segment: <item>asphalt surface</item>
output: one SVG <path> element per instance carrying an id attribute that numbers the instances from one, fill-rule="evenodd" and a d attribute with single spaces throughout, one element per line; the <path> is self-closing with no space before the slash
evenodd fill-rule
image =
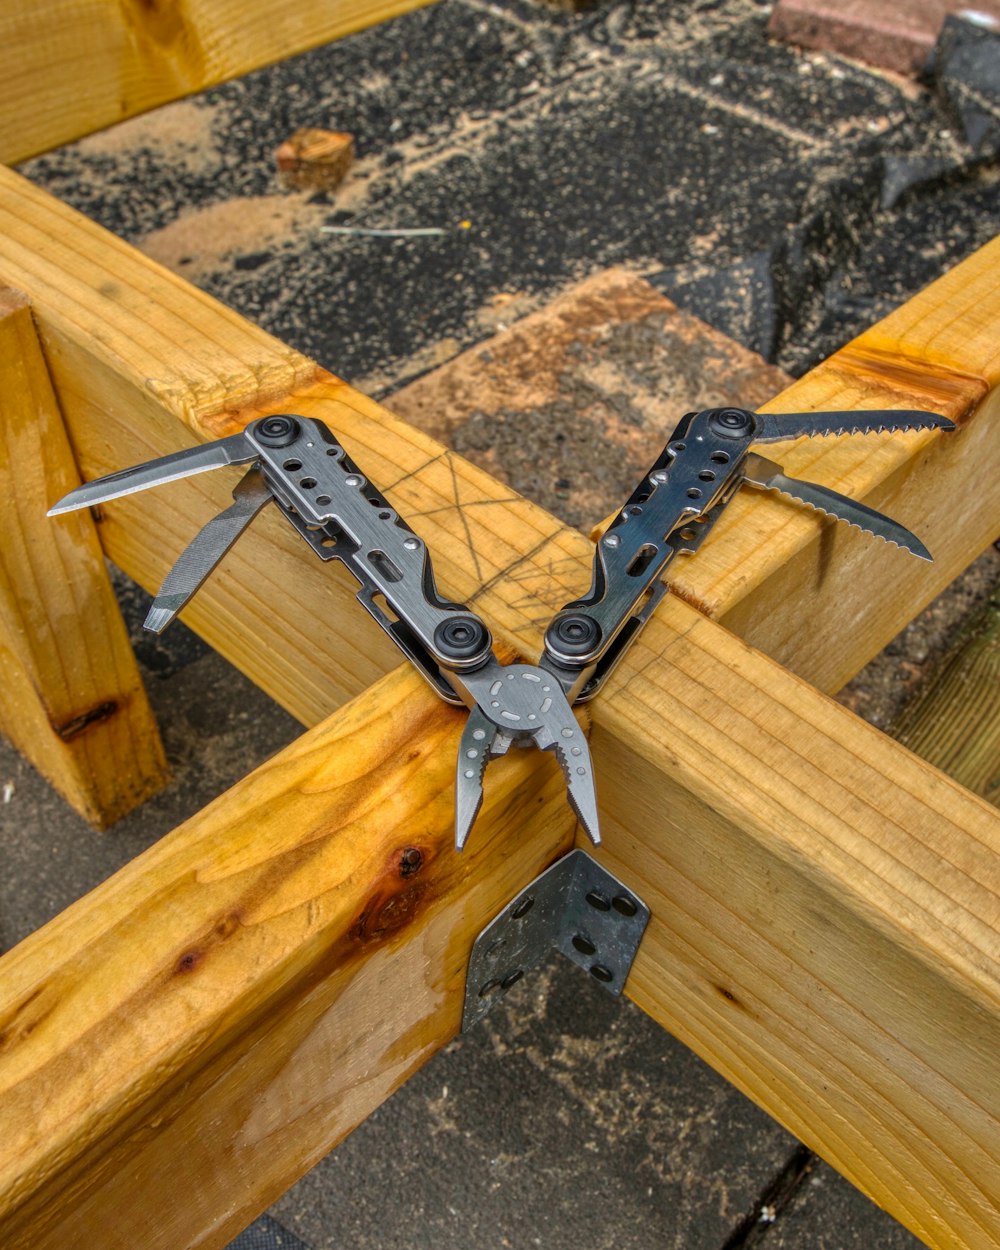
<path id="1" fill-rule="evenodd" d="M 1000 171 L 987 127 L 972 144 L 950 97 L 822 54 L 807 54 L 766 41 L 767 6 L 748 0 L 618 0 L 577 15 L 519 1 L 447 0 L 28 163 L 23 172 L 332 369 L 382 397 L 578 280 L 616 263 L 645 275 L 678 302 L 794 374 L 804 370 L 999 231 Z M 555 962 L 517 987 L 477 1031 L 457 1039 L 234 1244 L 240 1250 L 547 1247 L 636 1249 L 910 1250 L 920 1244 L 642 1014 Z M 176 775 L 171 789 L 104 835 L 87 830 L 6 746 L 0 746 L 0 834 L 8 867 L 0 884 L 0 939 L 8 948 L 297 734 L 296 725 L 180 624 L 158 641 L 139 637 L 146 597 L 121 580 L 121 596 Z M 272 151 L 295 128 L 312 125 L 354 132 L 359 156 L 352 177 L 336 192 L 287 193 L 276 182 Z M 322 234 L 322 225 L 443 226 L 445 235 L 400 241 Z"/>

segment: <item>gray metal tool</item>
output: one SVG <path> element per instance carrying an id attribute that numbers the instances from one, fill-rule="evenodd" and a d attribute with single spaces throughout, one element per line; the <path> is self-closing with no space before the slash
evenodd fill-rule
<path id="1" fill-rule="evenodd" d="M 49 516 L 93 505 L 228 464 L 251 466 L 234 490 L 234 503 L 201 529 L 171 569 L 147 616 L 146 628 L 159 633 L 175 617 L 266 503 L 273 501 L 321 559 L 342 561 L 360 584 L 357 598 L 445 701 L 468 707 L 470 714 L 461 738 L 456 775 L 456 848 L 463 848 L 481 805 L 485 765 L 514 746 L 533 745 L 556 755 L 566 781 L 569 802 L 592 841 L 600 841 L 593 768 L 587 742 L 570 705 L 593 696 L 667 590 L 663 575 L 675 554 L 693 554 L 740 483 L 777 491 L 929 559 L 921 542 L 894 521 L 824 487 L 787 478 L 778 466 L 751 451 L 751 445 L 810 435 L 955 427 L 947 418 L 920 411 L 808 413 L 773 416 L 730 407 L 688 414 L 596 547 L 590 592 L 558 613 L 549 626 L 539 665 L 501 663 L 493 650 L 491 634 L 476 612 L 439 596 L 426 546 L 352 461 L 322 421 L 301 416 L 274 415 L 252 422 L 240 433 L 89 482 L 70 492 L 50 510 Z"/>

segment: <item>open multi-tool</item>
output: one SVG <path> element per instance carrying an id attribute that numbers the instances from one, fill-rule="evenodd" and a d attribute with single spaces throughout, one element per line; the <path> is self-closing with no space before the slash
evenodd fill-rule
<path id="1" fill-rule="evenodd" d="M 587 742 L 570 705 L 593 697 L 668 589 L 664 574 L 673 556 L 695 552 L 740 484 L 775 491 L 930 560 L 921 541 L 895 521 L 828 488 L 785 476 L 779 466 L 750 449 L 755 444 L 785 441 L 802 436 L 955 428 L 948 418 L 922 411 L 896 410 L 771 415 L 732 407 L 686 414 L 663 451 L 597 543 L 590 591 L 558 612 L 549 625 L 538 665 L 499 662 L 488 627 L 470 608 L 447 601 L 437 591 L 426 546 L 357 467 L 322 421 L 301 416 L 273 415 L 253 421 L 242 432 L 103 477 L 72 490 L 49 511 L 53 515 L 93 505 L 220 466 L 251 465 L 233 491 L 234 503 L 206 524 L 176 561 L 149 611 L 145 628 L 160 633 L 186 604 L 264 505 L 273 501 L 322 560 L 341 560 L 360 584 L 358 599 L 444 700 L 470 709 L 459 747 L 456 781 L 456 847 L 462 849 L 481 805 L 485 764 L 513 747 L 533 744 L 556 755 L 565 778 L 570 804 L 593 842 L 600 840 L 593 770 Z"/>

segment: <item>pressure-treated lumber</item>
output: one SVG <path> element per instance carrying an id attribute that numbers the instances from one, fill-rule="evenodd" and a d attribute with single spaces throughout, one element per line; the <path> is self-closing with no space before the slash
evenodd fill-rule
<path id="1" fill-rule="evenodd" d="M 963 630 L 937 671 L 906 707 L 893 730 L 894 736 L 910 749 L 995 805 L 1000 807 L 1000 592 L 995 593 Z"/>
<path id="2" fill-rule="evenodd" d="M 649 903 L 653 915 L 626 988 L 630 997 L 933 1247 L 990 1249 L 1000 1242 L 1000 818 L 996 811 L 684 604 L 670 597 L 593 710 L 592 744 L 601 785 L 604 864 Z"/>
<path id="3" fill-rule="evenodd" d="M 995 968 L 997 814 L 867 729 L 674 597 L 597 704 L 594 747 L 611 857 L 660 918 L 629 992 L 662 1019 L 690 1016 L 689 1041 L 935 1245 L 993 1245 L 996 1178 L 983 1157 L 995 1135 L 995 1038 L 1000 1017 Z M 87 477 L 183 444 L 188 436 L 225 434 L 259 412 L 290 407 L 331 421 L 350 450 L 429 541 L 445 592 L 476 601 L 499 636 L 532 654 L 549 613 L 586 584 L 588 543 L 320 370 L 9 174 L 0 178 L 0 272 L 31 290 L 51 371 Z M 862 493 L 897 492 L 899 507 L 960 494 L 984 532 L 999 524 L 995 441 L 984 434 L 996 400 L 996 356 L 981 331 L 1000 300 L 996 244 L 963 266 L 964 280 L 924 292 L 893 342 L 901 367 L 896 388 L 835 380 L 840 407 L 891 395 L 908 407 L 915 387 L 911 361 L 922 350 L 946 411 L 962 416 L 974 394 L 985 402 L 956 436 L 905 435 L 878 445 L 848 439 L 825 454 L 852 456 Z M 147 1033 L 137 1009 L 154 1002 L 171 1019 L 178 1002 L 158 996 L 176 961 L 200 948 L 145 925 L 154 902 L 131 913 L 110 884 L 97 907 L 85 900 L 31 943 L 15 1003 L 31 1032 L 6 1031 L 26 1072 L 51 1042 L 68 1049 L 37 1110 L 88 1064 L 110 1027 L 130 1030 L 121 1054 L 163 1032 L 159 1015 Z M 212 1141 L 214 1077 L 239 1051 L 241 1019 L 252 1032 L 273 980 L 256 950 L 242 948 L 245 991 L 200 1052 L 124 1065 L 70 1106 L 58 1141 L 89 1143 L 67 1176 L 50 1244 L 66 1245 L 70 1203 L 91 1232 L 123 1205 L 118 1150 L 149 1148 L 148 1162 L 132 1170 L 129 1199 L 160 1212 L 172 1137 Z M 362 635 L 348 584 L 266 524 L 201 596 L 208 635 L 304 716 L 318 715 L 394 655 L 354 650 Z M 356 1047 L 371 1097 L 324 1087 L 346 1118 L 317 1126 L 278 1096 L 260 1186 L 232 1153 L 208 1166 L 200 1245 L 220 1245 L 234 1227 L 219 1196 L 240 1185 L 241 1218 L 269 1199 L 326 1136 L 332 1142 L 380 1096 L 416 1062 L 410 1041 L 423 1036 L 399 991 L 386 1000 L 372 1051 L 354 1017 L 325 1024 Z M 82 1053 L 65 1014 L 39 1019 L 28 1001 L 56 942 L 81 950 L 98 922 L 162 970 L 162 979 L 94 1023 Z M 194 495 L 172 487 L 109 507 L 100 528 L 107 551 L 152 583 L 175 551 L 226 492 L 218 473 Z M 714 578 L 743 575 L 749 627 L 765 629 L 776 607 L 801 621 L 828 584 L 807 582 L 776 598 L 783 563 L 809 551 L 842 558 L 810 517 L 764 531 L 765 560 L 723 560 L 715 534 L 699 557 Z M 832 646 L 838 669 L 863 661 L 893 617 L 887 560 L 905 560 L 898 590 L 908 614 L 930 589 L 907 556 L 867 543 L 864 576 L 834 605 L 835 637 L 799 659 L 821 668 Z M 38 1141 L 16 1137 L 18 1160 L 6 1211 L 18 1237 L 55 1202 L 64 1153 L 31 1167 Z M 288 807 L 275 797 L 282 835 L 313 845 L 337 820 L 311 811 L 320 762 L 289 772 Z M 273 1024 L 237 1063 L 252 1083 L 264 1058 L 290 1072 L 311 1049 L 308 1020 L 302 1036 Z M 181 910 L 185 934 L 212 935 L 224 915 L 195 856 Z M 379 805 L 367 825 L 349 824 L 358 902 L 379 886 Z M 395 739 L 385 752 L 384 795 L 399 829 L 437 805 L 421 792 L 412 811 Z M 398 936 L 394 955 L 440 965 L 445 925 Z M 529 782 L 512 821 L 530 849 L 553 828 L 547 811 L 532 821 Z M 288 935 L 283 967 L 308 965 L 316 948 L 305 929 Z M 264 796 L 257 774 L 227 800 L 233 813 L 259 810 Z M 951 341 L 972 341 L 965 372 L 934 367 Z M 474 893 L 492 861 L 462 859 L 452 869 Z M 652 956 L 670 940 L 682 955 L 696 945 L 700 961 L 668 966 Z M 137 1111 L 128 1090 L 164 1103 L 163 1119 Z M 478 834 L 487 842 L 509 807 L 501 798 Z M 943 562 L 958 561 L 967 522 L 965 511 Z M 278 1132 L 279 1124 L 299 1118 L 307 1148 Z M 390 699 L 393 718 L 410 723 L 409 694 Z M 824 456 L 809 473 L 836 486 L 839 480 Z M 111 982 L 79 1000 L 101 1012 Z M 326 732 L 335 735 L 368 700 L 346 710 Z M 754 523 L 757 497 L 731 508 Z M 170 1098 L 191 1075 L 184 1111 Z M 280 858 L 306 872 L 304 849 Z M 716 992 L 696 972 L 720 969 Z M 117 1236 L 118 1215 L 103 1222 L 105 1239 Z M 322 964 L 337 989 L 340 961 Z M 369 749 L 356 722 L 352 750 Z M 706 581 L 704 602 L 725 603 Z M 859 370 L 857 344 L 844 376 Z M 665 1004 L 659 979 L 676 995 Z"/>
<path id="4" fill-rule="evenodd" d="M 574 824 L 555 761 L 537 751 L 514 753 L 492 779 L 486 807 L 463 856 L 452 852 L 454 759 L 464 715 L 442 704 L 415 673 L 400 669 L 297 742 L 0 960 L 0 1238 L 5 1250 L 192 1250 L 223 1246 L 458 1030 L 467 960 L 474 936 L 524 885 L 570 847 Z"/>
<path id="5" fill-rule="evenodd" d="M 34 329 L 27 299 L 7 288 L 0 290 L 0 557 L 0 729 L 79 813 L 98 826 L 109 824 L 155 793 L 168 779 L 163 752 L 90 515 L 77 515 L 71 524 L 54 529 L 45 514 L 50 502 L 80 482 Z"/>
<path id="6" fill-rule="evenodd" d="M 367 1113 L 455 1030 L 468 947 L 477 928 L 566 843 L 570 830 L 561 779 L 537 752 L 518 753 L 490 767 L 491 798 L 464 857 L 450 852 L 451 774 L 462 714 L 442 705 L 406 670 L 385 679 L 0 962 L 0 1113 L 6 1162 L 0 1174 L 0 1236 L 11 1248 L 90 1247 L 172 1246 L 217 1247 Z M 653 916 L 626 992 L 936 1248 L 990 1250 L 1000 1237 L 1000 1083 L 999 814 L 674 597 L 670 598 L 594 709 L 593 745 L 603 803 L 604 862 L 651 905 Z"/>
<path id="7" fill-rule="evenodd" d="M 588 543 L 366 398 L 10 172 L 0 173 L 0 274 L 30 292 L 78 461 L 89 478 L 203 438 L 230 432 L 263 411 L 292 410 L 323 418 L 429 543 L 445 593 L 476 602 L 497 630 L 530 654 L 546 616 L 587 587 Z M 914 434 L 807 441 L 775 451 L 788 469 L 885 507 L 927 538 L 938 560 L 927 566 L 886 545 L 755 492 L 734 500 L 695 562 L 676 566 L 677 592 L 824 689 L 834 690 L 866 662 L 940 589 L 995 537 L 1000 509 L 1000 444 L 991 436 L 1000 358 L 990 327 L 1000 319 L 1000 247 L 989 245 L 783 395 L 777 409 L 927 404 L 960 419 L 979 402 L 979 416 L 957 435 Z M 264 516 L 194 600 L 184 619 L 298 717 L 311 724 L 396 662 L 390 643 L 355 630 L 350 579 L 322 565 L 276 517 Z M 151 591 L 198 526 L 228 500 L 225 474 L 216 473 L 114 503 L 106 508 L 101 541 L 111 558 Z M 515 607 L 495 591 L 499 578 L 521 578 L 523 594 Z"/>
<path id="8" fill-rule="evenodd" d="M 5 86 L 0 111 L 0 162 L 12 164 L 147 110 L 415 8 L 427 0 L 315 0 L 308 4 L 269 4 L 261 0 L 188 0 L 183 4 L 144 0 L 6 0 L 0 11 L 0 78 Z"/>

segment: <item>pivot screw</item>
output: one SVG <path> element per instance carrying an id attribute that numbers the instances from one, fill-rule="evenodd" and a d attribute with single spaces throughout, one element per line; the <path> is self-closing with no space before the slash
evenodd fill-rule
<path id="1" fill-rule="evenodd" d="M 434 636 L 434 643 L 439 652 L 448 659 L 458 661 L 467 661 L 475 659 L 489 648 L 491 641 L 490 634 L 482 623 L 476 618 L 470 615 L 461 615 L 453 617 L 437 626 Z"/>
<path id="2" fill-rule="evenodd" d="M 601 639 L 601 628 L 592 617 L 582 613 L 561 613 L 551 623 L 547 631 L 546 639 L 550 648 L 558 654 L 574 657 L 588 656 L 599 644 Z"/>
<path id="3" fill-rule="evenodd" d="M 712 411 L 708 422 L 710 430 L 716 435 L 727 438 L 742 438 L 753 428 L 753 414 L 746 410 L 735 408 L 723 408 Z"/>
<path id="4" fill-rule="evenodd" d="M 259 441 L 269 447 L 281 447 L 286 446 L 293 442 L 299 434 L 300 426 L 298 421 L 294 417 L 286 415 L 275 415 L 263 419 L 257 427 L 256 434 Z"/>

